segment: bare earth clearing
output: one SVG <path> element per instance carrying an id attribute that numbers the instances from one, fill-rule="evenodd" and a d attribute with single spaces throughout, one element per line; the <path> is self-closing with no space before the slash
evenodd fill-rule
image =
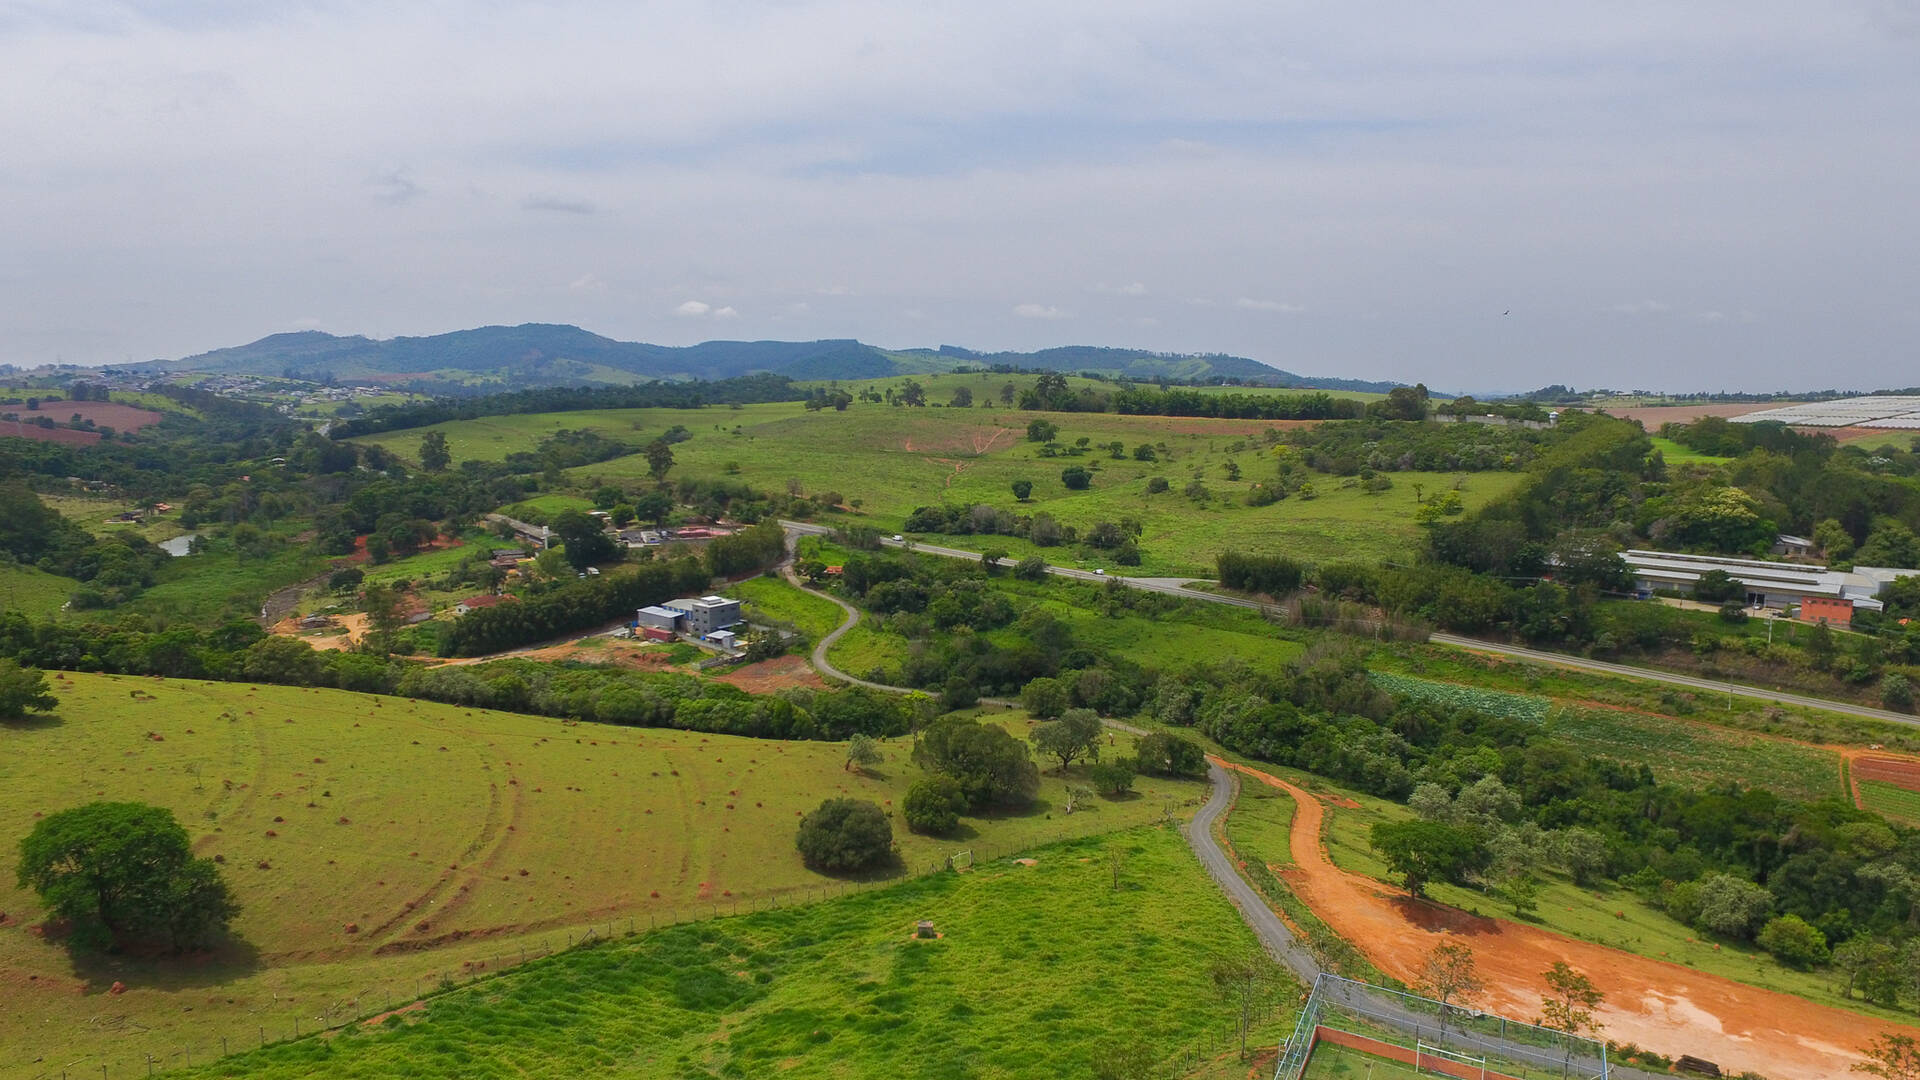
<path id="1" fill-rule="evenodd" d="M 1421 960 L 1435 945 L 1450 939 L 1470 945 L 1488 989 L 1487 1009 L 1513 1017 L 1530 1018 L 1537 1013 L 1544 984 L 1539 975 L 1559 959 L 1588 974 L 1607 999 L 1600 1013 L 1607 1038 L 1675 1054 L 1687 1053 L 1716 1062 L 1725 1073 L 1753 1071 L 1777 1080 L 1832 1080 L 1852 1076 L 1851 1065 L 1863 1058 L 1855 1051 L 1888 1029 L 1920 1037 L 1920 1030 L 1898 1028 L 1863 1015 L 1752 987 L 1687 968 L 1560 936 L 1524 924 L 1476 916 L 1411 898 L 1373 879 L 1335 867 L 1321 844 L 1324 809 L 1318 799 L 1296 786 L 1256 769 L 1221 761 L 1222 765 L 1288 793 L 1298 804 L 1289 838 L 1294 867 L 1276 868 L 1303 901 L 1341 937 L 1360 946 L 1375 965 L 1399 979 L 1416 981 Z"/>

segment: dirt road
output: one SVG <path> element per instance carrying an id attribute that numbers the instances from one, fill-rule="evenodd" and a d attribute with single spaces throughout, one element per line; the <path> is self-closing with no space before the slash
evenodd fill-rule
<path id="1" fill-rule="evenodd" d="M 1894 1027 L 1853 1012 L 1742 984 L 1680 965 L 1646 958 L 1503 920 L 1478 917 L 1409 898 L 1398 890 L 1333 865 L 1320 842 L 1324 809 L 1316 797 L 1276 777 L 1246 766 L 1219 762 L 1254 780 L 1287 791 L 1298 805 L 1289 839 L 1294 866 L 1283 873 L 1290 886 L 1339 936 L 1359 946 L 1380 969 L 1409 982 L 1415 981 L 1420 960 L 1437 944 L 1451 939 L 1469 944 L 1489 989 L 1487 1009 L 1528 1019 L 1538 1013 L 1543 971 L 1559 959 L 1588 974 L 1607 999 L 1601 1013 L 1605 1037 L 1675 1055 L 1685 1053 L 1716 1062 L 1724 1072 L 1754 1071 L 1775 1080 L 1839 1080 L 1857 1075 L 1850 1067 L 1861 1058 L 1856 1050 L 1890 1029 L 1920 1037 L 1920 1030 Z"/>

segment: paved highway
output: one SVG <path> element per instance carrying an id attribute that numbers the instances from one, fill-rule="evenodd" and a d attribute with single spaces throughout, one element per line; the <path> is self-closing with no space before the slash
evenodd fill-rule
<path id="1" fill-rule="evenodd" d="M 1920 726 L 1920 717 L 1867 706 L 1758 687 L 1532 649 L 1438 632 L 1428 638 L 1433 643 L 1474 651 L 1489 652 L 1539 663 L 1664 683 L 1709 692 L 1816 709 L 1910 726 Z M 1259 610 L 1269 607 L 1261 602 L 1184 587 L 1188 578 L 1134 578 L 1048 565 L 1049 574 L 1095 582 L 1115 581 L 1129 587 L 1206 602 Z M 887 539 L 882 544 L 945 557 L 980 561 L 980 553 L 934 545 Z M 824 535 L 833 531 L 822 526 L 782 522 L 793 533 Z M 1015 560 L 1003 559 L 999 565 L 1012 566 Z"/>

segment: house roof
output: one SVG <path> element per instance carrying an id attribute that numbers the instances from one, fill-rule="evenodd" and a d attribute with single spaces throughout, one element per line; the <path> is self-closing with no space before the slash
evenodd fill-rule
<path id="1" fill-rule="evenodd" d="M 672 619 L 676 618 L 682 613 L 668 608 L 656 605 L 641 607 L 638 612 L 658 617 Z"/>

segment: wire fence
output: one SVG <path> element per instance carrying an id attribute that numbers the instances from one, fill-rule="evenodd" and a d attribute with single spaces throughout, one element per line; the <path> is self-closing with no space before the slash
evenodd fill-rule
<path id="1" fill-rule="evenodd" d="M 1296 1080 L 1303 1075 L 1314 1050 L 1316 1028 L 1323 1027 L 1362 1034 L 1379 1033 L 1384 1041 L 1409 1046 L 1421 1044 L 1484 1058 L 1497 1072 L 1527 1080 L 1552 1077 L 1567 1080 L 1607 1080 L 1609 1067 L 1603 1042 L 1566 1032 L 1442 1003 L 1434 999 L 1323 973 L 1318 979 L 1275 1066 L 1276 1080 Z"/>

